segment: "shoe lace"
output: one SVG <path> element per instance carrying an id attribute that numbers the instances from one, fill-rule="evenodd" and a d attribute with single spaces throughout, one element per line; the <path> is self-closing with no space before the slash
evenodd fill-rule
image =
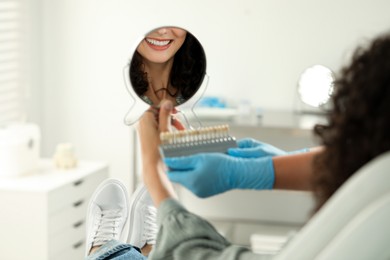
<path id="1" fill-rule="evenodd" d="M 112 209 L 108 210 L 103 210 L 100 215 L 97 219 L 96 225 L 98 225 L 92 241 L 92 246 L 98 246 L 103 244 L 113 239 L 118 239 L 120 232 L 119 227 L 120 223 L 123 218 L 121 213 L 121 209 Z"/>
<path id="2" fill-rule="evenodd" d="M 157 216 L 157 210 L 156 208 L 152 206 L 148 206 L 146 212 L 144 220 L 145 225 L 143 234 L 147 244 L 152 245 L 156 244 L 156 239 L 158 231 L 157 220 L 156 222 Z"/>

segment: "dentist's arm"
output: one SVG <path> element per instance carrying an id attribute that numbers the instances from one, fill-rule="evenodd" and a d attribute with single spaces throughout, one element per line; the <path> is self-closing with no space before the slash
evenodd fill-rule
<path id="1" fill-rule="evenodd" d="M 311 190 L 310 183 L 312 172 L 314 171 L 312 165 L 313 157 L 323 149 L 319 147 L 309 149 L 307 148 L 291 151 L 284 151 L 267 143 L 262 142 L 251 138 L 245 138 L 238 141 L 238 147 L 229 149 L 227 153 L 232 156 L 247 158 L 258 158 L 268 156 L 273 156 L 274 175 L 275 175 L 274 189 Z"/>
<path id="2" fill-rule="evenodd" d="M 274 189 L 304 190 L 312 190 L 311 184 L 312 176 L 314 173 L 313 161 L 314 157 L 322 151 L 321 147 L 316 148 L 311 148 L 309 152 L 288 155 L 282 156 L 277 156 L 273 157 L 274 172 L 275 176 Z"/>
<path id="3" fill-rule="evenodd" d="M 311 185 L 310 181 L 313 173 L 313 159 L 317 154 L 321 152 L 322 148 L 318 147 L 309 149 L 305 148 L 299 150 L 289 151 L 284 151 L 267 143 L 262 142 L 251 138 L 245 138 L 238 141 L 238 147 L 229 149 L 227 153 L 232 156 L 247 158 L 257 158 L 269 156 L 273 157 L 274 174 L 275 176 L 274 189 L 311 190 Z"/>
<path id="4" fill-rule="evenodd" d="M 258 190 L 271 189 L 311 190 L 311 176 L 313 173 L 313 157 L 321 150 L 315 149 L 309 152 L 279 156 L 265 156 L 254 158 L 247 158 L 235 157 L 219 153 L 202 153 L 190 156 L 170 158 L 165 158 L 164 161 L 169 168 L 167 173 L 170 180 L 184 186 L 196 195 L 200 197 L 208 197 L 222 193 L 234 189 L 254 189 Z"/>

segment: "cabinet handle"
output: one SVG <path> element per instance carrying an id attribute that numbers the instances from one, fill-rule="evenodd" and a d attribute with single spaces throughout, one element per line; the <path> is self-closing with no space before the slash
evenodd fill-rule
<path id="1" fill-rule="evenodd" d="M 77 181 L 76 180 L 73 184 L 75 185 L 73 186 L 78 186 L 82 184 L 82 183 L 85 181 L 81 179 Z"/>
<path id="2" fill-rule="evenodd" d="M 83 204 L 84 200 L 80 199 L 82 200 L 80 200 L 74 203 L 73 204 L 74 207 L 77 207 Z"/>
<path id="3" fill-rule="evenodd" d="M 80 220 L 82 221 L 77 222 L 73 224 L 73 227 L 76 228 L 80 227 L 84 222 L 85 221 Z"/>
<path id="4" fill-rule="evenodd" d="M 73 245 L 73 248 L 76 249 L 83 245 L 83 241 L 79 241 L 79 242 Z"/>

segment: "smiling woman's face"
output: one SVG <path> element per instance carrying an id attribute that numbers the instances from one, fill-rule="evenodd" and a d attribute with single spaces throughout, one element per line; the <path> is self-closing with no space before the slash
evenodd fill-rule
<path id="1" fill-rule="evenodd" d="M 151 32 L 144 38 L 137 48 L 137 50 L 141 55 L 145 59 L 150 62 L 155 63 L 164 63 L 173 58 L 176 53 L 180 48 L 184 42 L 186 37 L 187 32 L 183 29 L 172 27 L 162 27 Z"/>

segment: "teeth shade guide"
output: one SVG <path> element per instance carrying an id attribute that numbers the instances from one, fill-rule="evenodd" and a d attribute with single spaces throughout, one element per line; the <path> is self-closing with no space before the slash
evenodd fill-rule
<path id="1" fill-rule="evenodd" d="M 217 152 L 226 153 L 227 149 L 233 147 L 237 147 L 236 140 L 235 138 L 229 135 L 229 129 L 228 125 L 217 125 L 219 126 L 205 127 L 197 129 L 174 131 L 176 132 L 163 132 L 159 135 L 162 143 L 160 146 L 160 151 L 164 157 L 171 157 L 184 156 L 198 153 L 211 152 Z"/>

